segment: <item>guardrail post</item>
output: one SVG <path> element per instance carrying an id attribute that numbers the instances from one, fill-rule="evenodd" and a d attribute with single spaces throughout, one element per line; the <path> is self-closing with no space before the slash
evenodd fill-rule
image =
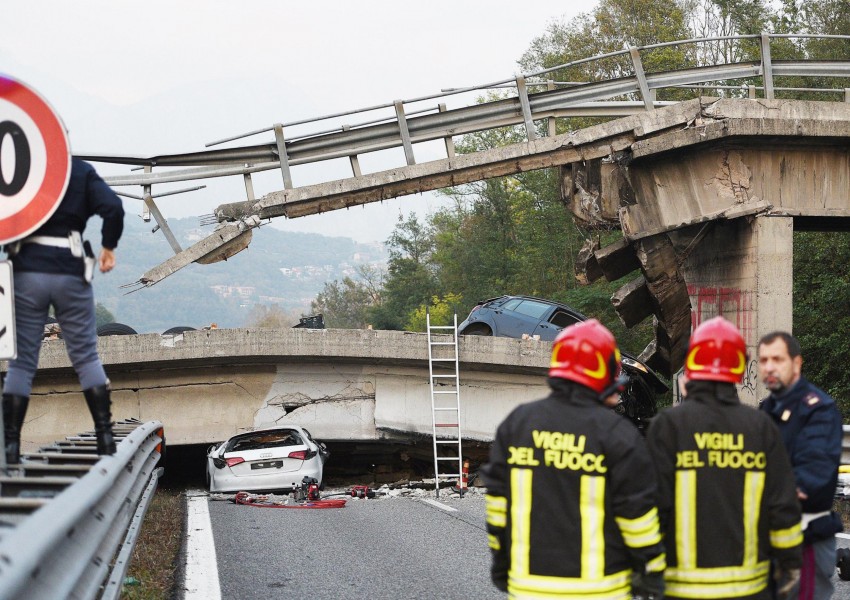
<path id="1" fill-rule="evenodd" d="M 650 92 L 638 48 L 629 46 L 629 51 L 638 85 L 646 110 L 650 111 L 654 109 L 653 95 Z"/>
<path id="2" fill-rule="evenodd" d="M 448 134 L 444 139 L 447 155 L 448 158 L 455 158 L 455 149 L 452 136 Z M 446 112 L 447 108 L 445 103 L 439 103 L 438 108 L 439 112 Z"/>
<path id="3" fill-rule="evenodd" d="M 167 221 L 158 208 L 151 193 L 152 185 L 143 185 L 143 213 L 142 217 L 145 222 L 149 222 L 152 215 L 171 247 L 173 251 L 177 254 L 181 252 L 182 248 L 168 225 Z M 151 173 L 151 165 L 145 165 L 144 169 L 145 173 Z"/>
<path id="4" fill-rule="evenodd" d="M 285 141 L 283 131 L 283 127 L 281 123 L 277 123 L 273 126 L 274 130 L 280 163 L 281 171 L 285 189 L 292 189 L 293 185 L 289 166 L 288 157 L 285 146 Z"/>
<path id="5" fill-rule="evenodd" d="M 244 183 L 246 190 L 247 199 L 252 202 L 256 201 L 255 200 L 255 196 L 253 186 L 251 172 L 243 174 Z"/>
<path id="6" fill-rule="evenodd" d="M 555 117 L 549 117 L 547 120 L 547 129 L 548 137 L 554 137 L 556 134 L 556 121 Z M 550 79 L 551 80 L 547 80 L 547 90 L 552 91 L 556 89 L 554 81 Z"/>
<path id="7" fill-rule="evenodd" d="M 349 155 L 349 159 L 353 174 L 354 177 L 360 177 L 362 174 L 359 163 L 359 159 L 357 154 Z M 352 128 L 348 125 L 342 125 L 342 131 L 348 131 Z"/>
<path id="8" fill-rule="evenodd" d="M 762 33 L 761 36 L 761 45 L 762 67 L 766 100 L 767 99 L 774 99 L 774 87 L 770 49 L 770 38 L 768 34 Z"/>
<path id="9" fill-rule="evenodd" d="M 394 104 L 402 142 L 404 150 L 406 161 L 408 165 L 415 165 L 415 158 L 413 152 L 411 140 L 403 105 L 403 101 L 397 99 Z"/>
<path id="10" fill-rule="evenodd" d="M 520 102 L 527 138 L 530 141 L 536 140 L 538 136 L 534 127 L 532 115 L 529 102 L 527 89 L 524 77 L 520 76 L 516 78 L 517 90 Z"/>
<path id="11" fill-rule="evenodd" d="M 756 99 L 757 97 L 756 90 L 756 86 L 752 85 L 748 85 L 748 98 L 751 99 Z"/>
<path id="12" fill-rule="evenodd" d="M 147 203 L 143 202 L 142 213 L 141 217 L 145 223 L 150 222 L 151 218 L 151 214 L 149 209 Z M 152 185 L 143 185 L 143 197 L 150 197 L 152 194 Z M 144 174 L 150 174 L 152 170 L 151 165 L 144 165 Z"/>
<path id="13" fill-rule="evenodd" d="M 844 88 L 844 101 L 850 103 L 850 88 Z"/>

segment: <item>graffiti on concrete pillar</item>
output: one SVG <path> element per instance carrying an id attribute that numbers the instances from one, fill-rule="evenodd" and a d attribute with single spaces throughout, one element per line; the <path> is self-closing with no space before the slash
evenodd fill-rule
<path id="1" fill-rule="evenodd" d="M 733 287 L 709 286 L 700 286 L 693 284 L 688 284 L 688 290 L 692 307 L 692 330 L 704 321 L 717 316 L 722 316 L 734 324 L 741 332 L 748 346 L 753 343 L 753 320 L 751 296 L 752 292 Z"/>

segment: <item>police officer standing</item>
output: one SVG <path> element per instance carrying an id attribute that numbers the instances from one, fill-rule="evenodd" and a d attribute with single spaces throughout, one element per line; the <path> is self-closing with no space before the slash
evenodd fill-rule
<path id="1" fill-rule="evenodd" d="M 101 273 L 111 271 L 115 264 L 114 250 L 122 233 L 124 212 L 121 201 L 90 165 L 78 159 L 72 159 L 70 179 L 64 196 L 56 210 L 32 235 L 7 247 L 13 266 L 14 279 L 17 358 L 9 361 L 2 398 L 6 460 L 8 464 L 20 463 L 20 439 L 49 309 L 53 307 L 72 364 L 76 372 L 95 426 L 98 455 L 113 454 L 116 450 L 112 431 L 108 380 L 97 352 L 97 346 L 94 297 L 91 282 L 95 260 L 91 247 L 81 239 L 88 219 L 95 214 L 102 217 L 102 249 L 97 260 Z"/>
<path id="2" fill-rule="evenodd" d="M 760 406 L 778 426 L 793 466 L 798 497 L 802 505 L 804 538 L 802 571 L 798 597 L 802 600 L 824 600 L 831 598 L 834 590 L 831 580 L 836 565 L 835 534 L 843 529 L 840 518 L 832 510 L 841 456 L 843 431 L 840 412 L 831 397 L 801 376 L 802 359 L 800 344 L 793 336 L 778 330 L 763 336 L 758 345 L 760 377 L 771 393 Z"/>
<path id="3" fill-rule="evenodd" d="M 615 405 L 622 385 L 620 355 L 613 335 L 595 319 L 567 327 L 554 340 L 548 382 L 553 392 L 546 398 L 517 407 L 498 427 L 488 463 L 482 469 L 487 490 L 486 503 L 487 526 L 492 554 L 491 576 L 496 586 L 514 598 L 626 599 L 633 593 L 661 598 L 663 594 L 664 553 L 655 503 L 656 484 L 654 471 L 643 439 L 632 423 L 605 407 Z"/>
<path id="4" fill-rule="evenodd" d="M 684 372 L 686 392 L 685 402 L 658 415 L 649 427 L 647 441 L 659 475 L 659 509 L 667 552 L 666 593 L 668 598 L 724 598 L 771 599 L 769 584 L 771 559 L 776 560 L 778 587 L 783 598 L 800 574 L 802 534 L 792 469 L 777 427 L 759 411 L 740 403 L 735 385 L 740 383 L 747 367 L 746 346 L 737 328 L 720 316 L 702 323 L 691 336 Z"/>

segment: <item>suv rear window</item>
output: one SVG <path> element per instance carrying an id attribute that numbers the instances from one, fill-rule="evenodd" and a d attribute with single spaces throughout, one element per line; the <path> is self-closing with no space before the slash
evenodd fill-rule
<path id="1" fill-rule="evenodd" d="M 265 431 L 257 432 L 232 440 L 225 452 L 232 452 L 297 445 L 304 444 L 297 432 L 290 430 L 280 430 L 278 431 Z"/>
<path id="2" fill-rule="evenodd" d="M 576 323 L 579 322 L 575 317 L 568 313 L 562 310 L 558 310 L 549 320 L 552 324 L 558 327 L 563 328 Z"/>

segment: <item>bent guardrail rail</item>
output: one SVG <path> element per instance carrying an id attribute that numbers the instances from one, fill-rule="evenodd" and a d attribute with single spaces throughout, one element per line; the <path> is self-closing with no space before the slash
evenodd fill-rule
<path id="1" fill-rule="evenodd" d="M 12 467 L 9 475 L 0 478 L 0 600 L 13 599 L 30 600 L 64 598 L 90 599 L 94 598 L 113 599 L 119 596 L 128 561 L 137 537 L 140 525 L 163 469 L 157 468 L 164 446 L 163 426 L 158 420 L 145 423 L 136 420 L 118 422 L 114 429 L 119 442 L 115 456 L 97 457 L 93 434 L 74 435 L 25 457 L 21 465 Z"/>

